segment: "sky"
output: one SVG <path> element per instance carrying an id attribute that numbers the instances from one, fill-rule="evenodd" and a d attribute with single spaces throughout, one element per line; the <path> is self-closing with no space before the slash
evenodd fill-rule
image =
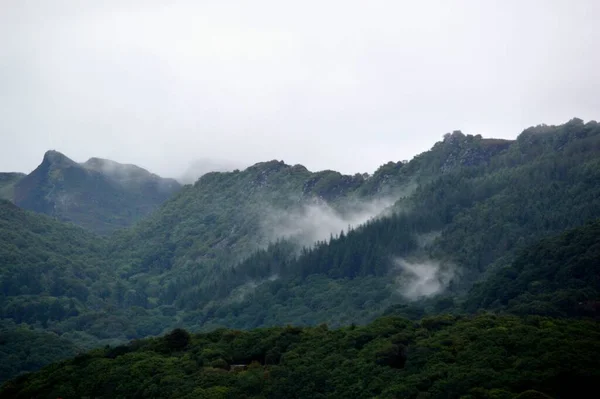
<path id="1" fill-rule="evenodd" d="M 326 1 L 176 1 L 0 0 L 0 171 L 30 172 L 39 164 L 45 151 L 53 148 L 80 162 L 95 156 L 139 165 L 163 176 L 178 177 L 195 161 L 243 166 L 274 159 L 303 164 L 311 170 L 333 169 L 346 173 L 371 172 L 387 161 L 409 160 L 442 139 L 443 134 L 455 130 L 491 137 L 513 138 L 530 125 L 563 123 L 574 117 L 600 120 L 600 0 L 584 0 Z"/>

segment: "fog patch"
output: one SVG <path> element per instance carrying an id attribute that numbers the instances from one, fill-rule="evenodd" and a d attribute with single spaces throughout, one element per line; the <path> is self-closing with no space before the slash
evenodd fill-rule
<path id="1" fill-rule="evenodd" d="M 257 279 L 249 281 L 233 289 L 226 301 L 226 303 L 237 303 L 242 302 L 246 299 L 248 295 L 252 294 L 256 289 L 256 288 L 265 283 L 274 281 L 280 278 L 277 274 L 274 274 L 264 279 Z"/>
<path id="2" fill-rule="evenodd" d="M 408 261 L 401 258 L 396 258 L 393 263 L 400 269 L 401 273 L 397 278 L 400 293 L 406 298 L 410 300 L 415 300 L 432 296 L 440 293 L 446 289 L 452 279 L 455 275 L 455 266 L 448 264 L 444 264 L 433 260 L 417 261 Z"/>
<path id="3" fill-rule="evenodd" d="M 122 164 L 111 160 L 99 158 L 91 158 L 81 165 L 85 168 L 100 173 L 127 188 L 146 188 L 150 185 L 154 185 L 159 192 L 166 193 L 170 193 L 179 188 L 179 184 L 176 180 L 168 178 L 163 178 L 145 169 L 133 164 Z"/>
<path id="4" fill-rule="evenodd" d="M 270 242 L 280 239 L 286 239 L 294 241 L 304 246 L 309 246 L 318 241 L 325 241 L 331 237 L 339 235 L 342 231 L 346 232 L 361 225 L 374 218 L 386 215 L 390 211 L 390 206 L 394 203 L 394 199 L 388 198 L 344 205 L 336 209 L 323 200 L 314 199 L 295 208 L 286 210 L 276 209 L 270 210 L 262 223 L 262 231 Z"/>

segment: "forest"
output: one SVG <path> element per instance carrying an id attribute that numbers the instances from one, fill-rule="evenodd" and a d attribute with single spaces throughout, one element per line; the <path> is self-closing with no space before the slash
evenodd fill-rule
<path id="1" fill-rule="evenodd" d="M 346 176 L 334 171 L 311 172 L 302 166 L 270 160 L 239 171 L 204 174 L 195 184 L 182 186 L 145 217 L 120 218 L 112 223 L 100 201 L 86 220 L 65 220 L 68 209 L 59 215 L 19 208 L 8 194 L 0 203 L 0 345 L 2 397 L 427 397 L 502 398 L 571 397 L 578 388 L 590 386 L 600 368 L 592 355 L 598 348 L 597 324 L 600 299 L 600 124 L 574 119 L 560 126 L 541 125 L 524 130 L 515 140 L 496 140 L 454 132 L 408 162 L 389 162 L 370 175 Z M 93 187 L 89 179 L 100 179 L 120 193 L 119 182 L 82 169 L 55 154 L 44 159 L 45 168 L 65 181 L 59 188 L 64 191 Z M 1 193 L 14 193 L 28 177 L 12 175 L 0 180 Z M 44 177 L 42 168 L 32 172 L 37 180 L 55 182 Z M 117 197 L 130 202 L 140 195 L 130 192 Z M 140 171 L 142 181 L 160 181 Z M 44 196 L 45 191 L 30 189 L 30 196 Z M 70 175 L 79 176 L 83 183 L 68 182 Z M 80 172 L 62 175 L 64 167 Z"/>
<path id="2" fill-rule="evenodd" d="M 133 341 L 126 345 L 97 349 L 45 368 L 40 372 L 19 377 L 3 385 L 0 395 L 5 398 L 107 397 L 114 398 L 344 398 L 519 398 L 579 397 L 582 392 L 593 392 L 600 374 L 598 355 L 600 348 L 600 333 L 595 322 L 553 319 L 539 316 L 518 317 L 482 314 L 468 317 L 436 316 L 414 322 L 400 317 L 382 317 L 365 326 L 350 326 L 332 330 L 325 324 L 313 327 L 273 327 L 247 331 L 222 329 L 195 335 L 179 328 L 162 337 Z"/>

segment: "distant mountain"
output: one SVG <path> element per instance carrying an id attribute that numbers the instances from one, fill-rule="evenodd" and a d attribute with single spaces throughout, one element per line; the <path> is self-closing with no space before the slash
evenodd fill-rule
<path id="1" fill-rule="evenodd" d="M 50 215 L 64 221 L 68 221 L 93 231 L 104 234 L 128 226 L 141 219 L 155 209 L 175 192 L 180 189 L 180 184 L 174 180 L 162 178 L 134 165 L 126 165 L 108 160 L 93 158 L 82 164 L 78 164 L 57 151 L 48 151 L 44 156 L 42 163 L 31 173 L 14 183 L 14 203 L 23 208 Z"/>
<path id="2" fill-rule="evenodd" d="M 0 199 L 6 200 L 13 201 L 14 197 L 14 187 L 17 182 L 27 175 L 26 174 L 13 172 L 7 173 L 0 173 Z"/>

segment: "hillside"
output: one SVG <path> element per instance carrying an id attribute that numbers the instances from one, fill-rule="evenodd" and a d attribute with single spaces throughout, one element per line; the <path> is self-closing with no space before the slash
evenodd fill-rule
<path id="1" fill-rule="evenodd" d="M 555 237 L 545 239 L 536 244 L 521 251 L 517 257 L 510 265 L 493 270 L 485 280 L 470 291 L 466 304 L 466 310 L 471 312 L 481 308 L 520 314 L 535 314 L 558 317 L 600 317 L 600 220 L 578 228 L 567 231 Z"/>
<path id="2" fill-rule="evenodd" d="M 134 226 L 103 237 L 3 202 L 1 208 L 2 318 L 34 329 L 36 333 L 49 332 L 71 344 L 84 349 L 162 334 L 176 327 L 205 332 L 220 327 L 244 329 L 288 324 L 341 326 L 366 323 L 387 312 L 416 320 L 431 313 L 489 310 L 556 316 L 595 316 L 595 312 L 573 312 L 562 305 L 584 301 L 584 308 L 594 308 L 598 290 L 589 265 L 577 259 L 595 256 L 595 247 L 548 238 L 550 244 L 537 244 L 543 239 L 600 218 L 600 125 L 575 119 L 561 126 L 539 126 L 525 130 L 515 141 L 489 139 L 454 132 L 409 162 L 388 162 L 372 174 L 348 176 L 332 171 L 311 172 L 302 166 L 273 161 L 260 163 L 241 171 L 206 174 L 193 185 L 185 186 Z M 57 153 L 48 153 L 39 169 L 19 182 L 36 193 L 52 187 L 82 194 L 103 187 L 112 195 L 106 202 L 91 206 L 90 220 L 130 197 L 120 196 L 125 185 L 138 193 L 145 191 L 146 172 L 136 167 L 93 158 L 82 166 Z M 536 275 L 548 264 L 544 252 L 536 252 L 535 245 L 566 246 L 573 252 L 568 263 L 551 266 L 561 270 L 561 281 Z M 518 263 L 523 251 L 533 251 L 538 267 L 532 271 Z M 564 276 L 583 271 L 585 276 L 569 280 Z M 511 289 L 511 278 L 525 270 L 515 282 L 517 289 Z M 574 283 L 564 293 L 559 282 Z M 595 233 L 587 233 L 582 242 L 590 242 Z M 13 366 L 14 373 L 31 368 Z M 513 268 L 507 276 L 502 274 L 505 267 Z"/>
<path id="3" fill-rule="evenodd" d="M 455 132 L 430 151 L 419 156 L 407 163 L 391 162 L 383 165 L 371 175 L 348 176 L 332 171 L 311 172 L 300 165 L 288 165 L 280 161 L 259 163 L 242 171 L 206 174 L 192 186 L 187 186 L 147 219 L 114 237 L 111 256 L 128 266 L 121 271 L 122 275 L 144 282 L 149 292 L 158 293 L 156 299 L 158 304 L 171 305 L 174 300 L 172 292 L 178 292 L 180 301 L 185 303 L 186 308 L 214 298 L 198 298 L 198 290 L 221 292 L 223 288 L 214 286 L 232 282 L 231 278 L 222 275 L 254 252 L 277 240 L 286 239 L 288 255 L 297 251 L 303 246 L 310 247 L 317 241 L 326 241 L 351 227 L 356 227 L 374 218 L 392 212 L 391 206 L 400 199 L 412 196 L 417 188 L 432 181 L 447 172 L 486 166 L 496 155 L 505 152 L 512 142 L 501 140 L 490 140 Z M 265 280 L 273 276 L 260 273 L 254 276 Z M 190 286 L 194 292 L 188 295 Z M 339 277 L 345 277 L 343 270 Z"/>
<path id="4" fill-rule="evenodd" d="M 0 364 L 0 381 L 5 381 L 19 374 L 38 370 L 45 365 L 62 360 L 75 355 L 81 350 L 67 339 L 60 337 L 56 334 L 48 331 L 33 330 L 23 325 L 18 325 L 9 320 L 2 320 L 0 323 L 0 358 L 2 361 Z"/>
<path id="5" fill-rule="evenodd" d="M 112 161 L 93 158 L 83 164 L 78 164 L 57 151 L 48 151 L 44 156 L 42 163 L 30 174 L 20 179 L 14 186 L 14 203 L 23 208 L 55 217 L 63 221 L 70 222 L 95 232 L 105 234 L 130 225 L 147 215 L 179 189 L 180 185 L 174 180 L 161 178 L 137 166 L 119 164 Z"/>
<path id="6" fill-rule="evenodd" d="M 210 333 L 189 335 L 185 330 L 175 330 L 164 337 L 133 342 L 128 345 L 95 350 L 6 383 L 0 390 L 2 398 L 110 397 L 179 398 L 368 398 L 519 398 L 580 397 L 581 392 L 592 392 L 600 375 L 600 362 L 596 355 L 600 349 L 600 336 L 596 323 L 535 317 L 523 318 L 481 315 L 462 318 L 445 317 L 427 318 L 415 323 L 401 318 L 381 318 L 363 327 L 352 326 L 330 331 L 326 325 L 311 328 L 279 327 L 249 331 L 219 330 Z"/>
<path id="7" fill-rule="evenodd" d="M 14 198 L 14 187 L 17 182 L 25 176 L 25 174 L 19 173 L 10 172 L 8 173 L 0 173 L 0 200 L 7 200 L 12 201 Z"/>
<path id="8" fill-rule="evenodd" d="M 11 319 L 17 323 L 26 322 L 31 324 L 40 323 L 45 326 L 53 320 L 58 321 L 78 314 L 84 303 L 94 294 L 101 296 L 100 292 L 114 283 L 114 277 L 103 256 L 105 249 L 104 240 L 78 227 L 60 223 L 49 217 L 20 209 L 8 201 L 0 200 L 0 293 L 0 312 L 3 319 Z"/>
<path id="9" fill-rule="evenodd" d="M 168 203 L 149 221 L 140 225 L 119 243 L 136 251 L 129 253 L 124 274 L 144 283 L 156 295 L 155 304 L 186 310 L 182 315 L 186 325 L 194 329 L 220 326 L 246 328 L 290 323 L 343 325 L 353 322 L 367 322 L 393 304 L 422 302 L 432 308 L 454 308 L 453 302 L 430 303 L 425 301 L 444 291 L 454 296 L 463 294 L 491 268 L 510 262 L 517 251 L 541 239 L 600 217 L 600 129 L 597 123 L 574 120 L 562 126 L 541 126 L 524 131 L 515 142 L 492 142 L 455 132 L 407 164 L 398 164 L 388 174 L 389 187 L 412 190 L 395 203 L 396 216 L 374 220 L 336 238 L 323 237 L 319 243 L 300 250 L 293 243 L 283 242 L 260 251 L 239 263 L 234 261 L 250 251 L 264 232 L 259 221 L 247 220 L 246 202 L 253 199 L 253 183 L 241 174 L 210 174 Z M 377 179 L 377 174 L 361 182 L 361 177 L 348 178 L 342 183 L 323 186 L 345 194 L 329 198 L 332 207 L 339 206 L 340 198 L 371 198 L 363 194 L 383 191 L 367 186 Z M 204 222 L 181 215 L 201 215 L 200 211 L 180 212 L 187 208 L 208 209 L 213 199 L 217 201 L 213 209 L 224 213 Z M 295 168 L 273 162 L 270 167 L 290 173 Z M 294 204 L 284 204 L 287 214 L 295 214 Z M 267 184 L 276 186 L 278 174 L 274 172 Z M 205 236 L 201 231 L 218 232 L 216 237 Z M 237 190 L 248 193 L 241 199 L 233 193 Z M 240 189 L 234 179 L 249 184 Z M 262 203 L 255 199 L 252 203 L 260 211 Z M 290 192 L 279 201 L 289 201 Z M 479 153 L 490 154 L 486 157 L 472 156 Z M 192 206 L 194 197 L 203 199 Z M 242 222 L 232 223 L 228 215 Z M 489 145 L 500 149 L 489 152 Z M 306 212 L 301 220 L 311 219 Z M 266 191 L 279 194 L 282 190 Z"/>

